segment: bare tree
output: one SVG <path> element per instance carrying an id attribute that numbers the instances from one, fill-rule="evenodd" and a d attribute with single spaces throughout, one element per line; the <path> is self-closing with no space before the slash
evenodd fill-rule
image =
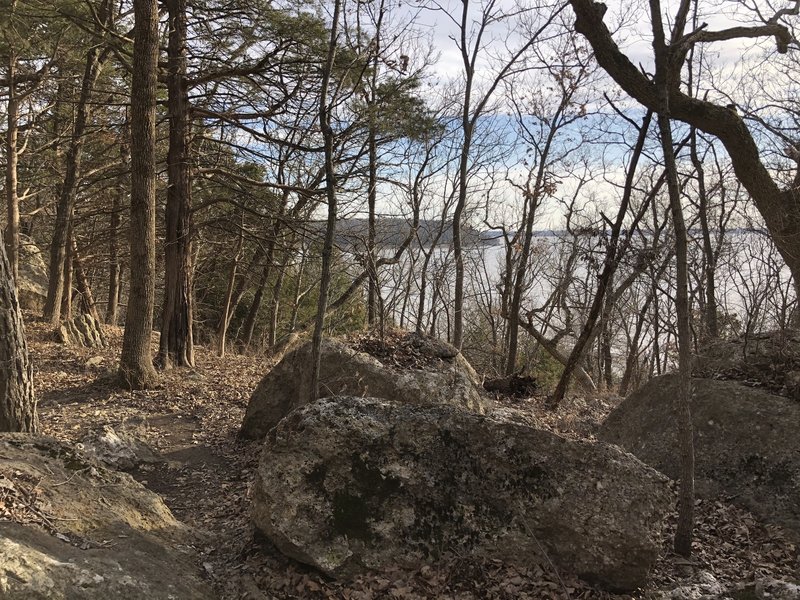
<path id="1" fill-rule="evenodd" d="M 510 12 L 497 0 L 463 0 L 460 11 L 451 13 L 445 6 L 434 1 L 432 7 L 445 14 L 457 28 L 458 36 L 455 42 L 461 56 L 463 67 L 463 81 L 461 111 L 461 129 L 463 138 L 460 153 L 457 193 L 452 222 L 455 274 L 452 342 L 459 349 L 463 342 L 463 325 L 465 269 L 462 235 L 463 220 L 468 198 L 470 162 L 473 141 L 478 120 L 486 113 L 498 87 L 506 78 L 519 68 L 530 48 L 540 41 L 565 5 L 545 5 L 529 6 Z M 492 40 L 490 30 L 502 25 L 516 24 L 523 18 L 535 19 L 535 24 L 528 27 L 525 35 L 518 45 L 501 58 L 483 86 L 480 85 L 479 62 L 486 59 L 487 45 L 499 40 Z"/>
<path id="2" fill-rule="evenodd" d="M 672 221 L 675 234 L 676 274 L 676 294 L 675 299 L 679 353 L 679 393 L 674 403 L 677 425 L 681 470 L 679 496 L 679 513 L 674 545 L 676 552 L 684 556 L 690 556 L 694 523 L 694 450 L 691 411 L 692 384 L 690 311 L 688 285 L 688 236 L 683 214 L 677 168 L 673 144 L 671 124 L 672 99 L 671 94 L 675 84 L 671 79 L 680 75 L 669 68 L 670 54 L 665 35 L 659 0 L 650 0 L 651 17 L 656 74 L 654 82 L 657 94 L 658 126 L 664 159 Z M 675 44 L 683 33 L 689 2 L 684 2 L 672 33 L 672 43 Z"/>
<path id="3" fill-rule="evenodd" d="M 69 232 L 77 198 L 78 187 L 81 175 L 81 167 L 86 139 L 87 129 L 90 123 L 92 106 L 91 100 L 103 66 L 110 54 L 110 49 L 103 46 L 103 42 L 94 40 L 86 54 L 84 70 L 73 129 L 66 157 L 64 179 L 59 191 L 56 218 L 51 245 L 49 267 L 50 278 L 43 316 L 55 326 L 60 321 L 62 297 L 65 292 L 63 276 L 69 244 Z M 96 25 L 98 38 L 103 41 L 103 32 L 110 27 L 113 13 L 109 0 L 103 0 L 97 9 L 98 17 Z M 67 294 L 72 292 L 67 288 Z"/>
<path id="4" fill-rule="evenodd" d="M 681 89 L 681 76 L 689 52 L 694 45 L 749 38 L 774 37 L 779 54 L 788 52 L 792 37 L 784 19 L 798 14 L 798 3 L 776 11 L 770 16 L 753 14 L 753 25 L 712 30 L 704 23 L 686 32 L 687 19 L 692 3 L 688 0 L 681 0 L 672 19 L 672 34 L 662 49 L 663 60 L 657 60 L 653 78 L 644 72 L 622 52 L 603 20 L 607 6 L 592 0 L 569 0 L 576 15 L 575 29 L 589 40 L 599 64 L 629 95 L 650 109 L 658 111 L 662 103 L 659 81 L 668 88 L 665 92 L 669 102 L 669 117 L 682 121 L 719 139 L 727 150 L 738 178 L 751 195 L 792 275 L 796 286 L 800 285 L 800 203 L 797 198 L 797 181 L 784 188 L 766 167 L 753 135 L 735 108 L 706 99 L 696 98 Z M 651 18 L 662 11 L 660 4 L 651 9 Z"/>
<path id="5" fill-rule="evenodd" d="M 533 229 L 539 208 L 544 199 L 555 194 L 561 174 L 555 172 L 581 145 L 579 138 L 573 145 L 560 140 L 563 132 L 575 127 L 586 115 L 591 73 L 584 58 L 585 49 L 577 45 L 575 37 L 566 35 L 547 52 L 534 47 L 538 65 L 545 74 L 546 79 L 521 80 L 518 86 L 512 81 L 508 90 L 520 131 L 520 141 L 531 147 L 525 160 L 530 162 L 526 183 L 516 185 L 524 201 L 522 220 L 513 237 L 506 245 L 508 251 L 521 246 L 519 254 L 513 261 L 513 270 L 507 265 L 508 290 L 503 291 L 511 296 L 505 313 L 508 320 L 508 342 L 505 375 L 509 376 L 517 370 L 517 354 L 520 311 L 527 277 L 533 237 Z M 554 90 L 552 95 L 542 91 L 533 91 L 527 102 L 523 94 L 514 93 L 515 86 L 527 90 L 535 86 Z M 554 64 L 555 55 L 562 62 Z"/>
<path id="6" fill-rule="evenodd" d="M 323 68 L 319 104 L 319 122 L 323 137 L 324 149 L 325 183 L 327 206 L 327 218 L 322 253 L 322 272 L 320 280 L 317 313 L 312 338 L 311 391 L 312 400 L 319 398 L 319 382 L 321 363 L 321 347 L 331 281 L 331 268 L 337 213 L 337 185 L 334 158 L 334 150 L 335 134 L 331 125 L 331 115 L 334 104 L 331 100 L 333 68 L 337 50 L 339 31 L 339 20 L 343 0 L 334 0 L 331 27 L 327 54 Z"/>
<path id="7" fill-rule="evenodd" d="M 614 221 L 605 220 L 611 225 L 611 229 L 602 269 L 597 282 L 597 289 L 585 323 L 570 354 L 559 382 L 549 401 L 550 407 L 555 407 L 563 400 L 573 371 L 581 359 L 584 351 L 595 334 L 597 322 L 608 302 L 606 295 L 610 296 L 613 279 L 620 261 L 629 247 L 631 238 L 629 235 L 620 241 L 622 228 L 628 213 L 638 165 L 646 141 L 652 114 L 648 111 L 639 127 L 639 134 L 628 166 L 623 195 Z M 638 209 L 630 228 L 635 228 L 647 209 L 649 203 L 649 199 Z M 651 195 L 655 195 L 661 186 L 661 182 L 653 188 Z"/>

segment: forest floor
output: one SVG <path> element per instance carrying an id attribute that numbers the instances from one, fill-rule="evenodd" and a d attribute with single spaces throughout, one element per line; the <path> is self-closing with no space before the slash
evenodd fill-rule
<path id="1" fill-rule="evenodd" d="M 27 332 L 34 365 L 42 433 L 73 443 L 105 425 L 137 435 L 162 455 L 164 462 L 140 466 L 133 476 L 162 497 L 176 517 L 197 530 L 198 565 L 223 600 L 307 599 L 322 598 L 365 600 L 381 598 L 422 599 L 627 599 L 646 595 L 620 596 L 596 591 L 580 580 L 546 566 L 517 569 L 501 564 L 458 557 L 434 568 L 364 577 L 339 583 L 283 556 L 266 540 L 257 536 L 250 522 L 248 496 L 259 455 L 260 443 L 239 440 L 237 434 L 251 391 L 271 366 L 264 358 L 231 353 L 221 360 L 208 348 L 196 348 L 196 371 L 176 370 L 163 373 L 158 388 L 142 392 L 121 389 L 113 376 L 121 344 L 121 328 L 106 328 L 109 346 L 102 350 L 67 347 L 58 343 L 43 322 L 28 319 Z M 761 524 L 750 513 L 721 501 L 700 501 L 697 506 L 698 521 L 694 558 L 689 562 L 670 553 L 668 542 L 652 576 L 652 589 L 669 589 L 711 573 L 718 581 L 738 583 L 768 577 L 793 580 L 800 578 L 798 548 L 779 527 Z M 521 401 L 497 400 L 525 420 L 570 437 L 588 437 L 613 406 L 609 399 L 571 398 L 556 415 L 544 408 L 542 397 Z"/>

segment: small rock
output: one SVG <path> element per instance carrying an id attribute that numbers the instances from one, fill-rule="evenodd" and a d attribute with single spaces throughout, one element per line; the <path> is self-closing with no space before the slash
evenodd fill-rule
<path id="1" fill-rule="evenodd" d="M 117 432 L 111 427 L 105 426 L 101 429 L 90 433 L 82 438 L 81 442 L 85 451 L 103 463 L 118 470 L 129 471 L 145 463 L 154 463 L 162 461 L 155 451 L 144 441 L 127 432 Z"/>
<path id="2" fill-rule="evenodd" d="M 105 360 L 103 356 L 95 356 L 88 359 L 85 363 L 85 367 L 88 368 L 98 367 L 102 365 Z"/>

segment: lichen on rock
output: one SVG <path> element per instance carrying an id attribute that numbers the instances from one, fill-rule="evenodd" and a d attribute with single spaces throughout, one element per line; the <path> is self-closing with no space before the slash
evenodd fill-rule
<path id="1" fill-rule="evenodd" d="M 288 415 L 266 438 L 253 495 L 253 515 L 256 526 L 286 554 L 334 576 L 351 576 L 366 569 L 413 568 L 455 555 L 489 558 L 523 566 L 550 560 L 564 568 L 611 590 L 630 590 L 642 585 L 660 550 L 662 528 L 671 503 L 666 478 L 614 446 L 600 443 L 570 441 L 551 433 L 445 406 L 410 405 L 370 398 L 336 397 L 318 401 Z"/>

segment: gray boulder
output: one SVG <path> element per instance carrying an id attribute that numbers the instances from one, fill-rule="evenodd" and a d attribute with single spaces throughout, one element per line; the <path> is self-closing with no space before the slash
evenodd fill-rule
<path id="1" fill-rule="evenodd" d="M 106 342 L 102 327 L 99 321 L 89 314 L 83 314 L 71 319 L 63 322 L 57 331 L 57 335 L 60 342 L 69 345 L 83 346 L 89 348 L 101 348 L 106 347 Z"/>
<path id="2" fill-rule="evenodd" d="M 416 568 L 451 555 L 498 559 L 512 565 L 526 566 L 551 560 L 559 567 L 612 590 L 632 590 L 643 584 L 660 551 L 662 528 L 671 505 L 667 479 L 614 446 L 600 443 L 570 441 L 551 433 L 445 406 L 416 406 L 369 398 L 328 398 L 291 413 L 268 433 L 254 486 L 253 513 L 255 525 L 287 555 L 331 575 L 348 577 L 363 570 Z"/>
<path id="3" fill-rule="evenodd" d="M 692 402 L 696 463 L 696 481 L 698 494 L 707 497 L 726 495 L 766 520 L 800 531 L 800 439 L 797 434 L 797 427 L 800 422 L 800 406 L 797 402 L 731 381 L 721 381 L 697 378 L 693 380 L 694 391 Z M 672 401 L 678 392 L 678 378 L 674 374 L 655 378 L 620 404 L 609 416 L 598 432 L 599 439 L 619 445 L 671 478 L 678 478 L 680 466 Z"/>
<path id="4" fill-rule="evenodd" d="M 159 497 L 146 489 L 127 475 L 109 470 L 74 448 L 46 437 L 5 433 L 0 436 L 0 595 L 5 600 L 139 600 L 143 598 L 159 600 L 209 599 L 215 597 L 202 579 L 193 561 L 195 557 L 189 545 L 194 539 L 191 531 L 175 519 Z"/>
<path id="5" fill-rule="evenodd" d="M 20 235 L 19 262 L 19 276 L 16 284 L 18 297 L 21 308 L 33 311 L 41 311 L 44 307 L 47 295 L 48 277 L 48 269 L 40 250 L 29 236 Z"/>
<path id="6" fill-rule="evenodd" d="M 132 470 L 142 464 L 160 463 L 161 459 L 157 454 L 148 444 L 129 432 L 121 430 L 117 431 L 109 426 L 103 426 L 102 428 L 92 431 L 81 439 L 81 445 L 83 450 L 101 462 L 115 469 L 126 471 Z"/>
<path id="7" fill-rule="evenodd" d="M 344 342 L 327 338 L 322 343 L 320 386 L 324 396 L 337 395 L 375 397 L 404 403 L 420 405 L 448 404 L 481 414 L 486 411 L 487 401 L 483 395 L 480 380 L 470 365 L 456 349 L 449 345 L 421 338 L 419 347 L 436 365 L 423 368 L 397 368 L 385 365 L 369 354 L 357 351 Z M 311 343 L 306 343 L 291 351 L 262 379 L 250 399 L 241 429 L 241 436 L 251 439 L 260 439 L 291 411 L 308 403 L 311 393 Z"/>

